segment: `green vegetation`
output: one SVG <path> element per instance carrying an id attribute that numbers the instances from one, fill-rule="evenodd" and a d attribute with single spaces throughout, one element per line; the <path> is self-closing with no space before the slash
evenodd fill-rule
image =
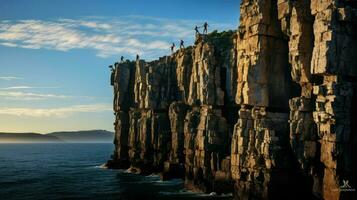
<path id="1" fill-rule="evenodd" d="M 214 30 L 214 31 L 208 34 L 206 40 L 214 45 L 218 49 L 229 49 L 233 46 L 233 42 L 235 36 L 236 38 L 236 32 L 232 30 L 225 31 L 221 32 L 219 32 L 216 30 Z"/>

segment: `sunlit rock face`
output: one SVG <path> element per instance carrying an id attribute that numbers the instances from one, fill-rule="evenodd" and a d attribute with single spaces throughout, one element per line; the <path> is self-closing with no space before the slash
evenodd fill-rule
<path id="1" fill-rule="evenodd" d="M 204 191 L 231 192 L 233 187 L 230 169 L 230 143 L 237 107 L 234 102 L 237 87 L 236 48 L 236 33 L 232 31 L 219 33 L 215 32 L 208 35 L 197 35 L 195 45 L 179 50 L 171 55 L 149 62 L 142 60 L 121 62 L 116 65 L 113 71 L 114 103 L 116 136 L 115 141 L 116 149 L 112 163 L 113 167 L 130 167 L 133 171 L 143 173 L 162 172 L 163 179 L 178 177 L 186 177 L 186 185 L 192 189 Z"/>
<path id="2" fill-rule="evenodd" d="M 288 191 L 290 196 L 284 197 L 290 199 L 292 195 L 297 198 L 348 199 L 356 194 L 341 191 L 340 187 L 346 180 L 355 184 L 356 164 L 353 158 L 357 149 L 352 145 L 356 143 L 355 125 L 350 122 L 356 119 L 356 108 L 352 103 L 355 98 L 353 92 L 356 87 L 356 60 L 352 57 L 357 55 L 356 46 L 356 4 L 351 1 L 318 0 L 304 1 L 278 0 L 243 0 L 241 4 L 241 13 L 237 44 L 238 54 L 238 83 L 236 103 L 241 105 L 238 122 L 235 126 L 232 142 L 231 170 L 233 179 L 236 180 L 235 193 L 236 199 L 273 199 L 282 197 L 280 190 Z"/>
<path id="3" fill-rule="evenodd" d="M 145 174 L 160 172 L 163 179 L 183 178 L 187 188 L 206 192 L 233 193 L 235 199 L 353 199 L 356 193 L 343 189 L 356 189 L 356 133 L 356 108 L 357 58 L 357 6 L 353 1 L 331 0 L 308 0 L 304 1 L 282 0 L 241 0 L 240 17 L 238 31 L 214 32 L 207 35 L 196 35 L 195 44 L 150 62 L 144 60 L 124 61 L 116 64 L 112 74 L 112 83 L 114 87 L 115 137 L 115 152 L 108 166 L 114 168 L 129 168 L 133 171 Z"/>

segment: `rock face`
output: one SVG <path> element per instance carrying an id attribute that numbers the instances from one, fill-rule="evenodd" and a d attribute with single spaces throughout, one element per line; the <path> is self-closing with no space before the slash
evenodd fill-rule
<path id="1" fill-rule="evenodd" d="M 133 171 L 143 173 L 162 172 L 163 179 L 178 177 L 186 177 L 186 185 L 192 189 L 204 191 L 229 192 L 233 189 L 230 168 L 230 143 L 236 112 L 234 101 L 237 83 L 236 52 L 236 34 L 232 31 L 220 33 L 214 32 L 208 35 L 198 35 L 194 46 L 179 50 L 172 55 L 163 57 L 156 61 L 146 62 L 142 60 L 121 62 L 116 65 L 113 71 L 112 80 L 114 88 L 114 109 L 116 116 L 115 126 L 116 132 L 114 159 L 107 164 L 111 167 L 126 168 L 130 167 Z"/>
<path id="2" fill-rule="evenodd" d="M 186 187 L 206 192 L 233 193 L 235 199 L 356 199 L 356 157 L 357 149 L 356 120 L 357 58 L 357 9 L 357 4 L 350 0 L 308 0 L 304 1 L 282 0 L 241 0 L 240 22 L 237 32 L 230 31 L 221 33 L 213 32 L 207 35 L 197 35 L 194 46 L 181 49 L 171 55 L 149 62 L 142 60 L 121 62 L 116 64 L 112 74 L 112 83 L 114 87 L 115 137 L 115 150 L 113 158 L 107 165 L 113 168 L 128 168 L 141 173 L 161 172 L 163 179 L 178 177 L 184 178 Z"/>

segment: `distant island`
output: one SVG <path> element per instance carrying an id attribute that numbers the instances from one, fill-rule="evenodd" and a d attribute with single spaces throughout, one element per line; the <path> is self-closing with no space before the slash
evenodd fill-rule
<path id="1" fill-rule="evenodd" d="M 8 133 L 0 132 L 0 143 L 112 143 L 114 136 L 113 132 L 108 131 L 104 130 L 88 130 L 86 131 L 74 131 L 54 132 L 46 134 L 34 133 Z"/>

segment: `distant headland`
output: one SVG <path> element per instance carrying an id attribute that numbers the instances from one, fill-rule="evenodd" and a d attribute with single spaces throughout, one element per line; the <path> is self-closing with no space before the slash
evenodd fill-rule
<path id="1" fill-rule="evenodd" d="M 72 131 L 54 132 L 46 134 L 34 133 L 10 133 L 0 132 L 0 143 L 112 143 L 114 136 L 113 132 L 108 131 L 104 130 L 87 130 L 85 131 Z"/>

